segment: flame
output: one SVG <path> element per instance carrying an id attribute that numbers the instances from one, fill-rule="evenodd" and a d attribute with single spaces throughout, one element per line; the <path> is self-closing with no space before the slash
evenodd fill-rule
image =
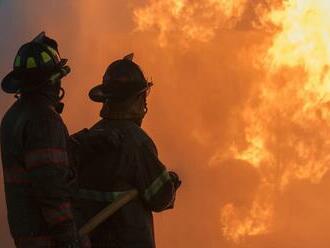
<path id="1" fill-rule="evenodd" d="M 266 202 L 260 201 L 254 201 L 252 205 L 249 209 L 240 209 L 232 203 L 227 204 L 222 208 L 221 213 L 221 222 L 226 223 L 222 228 L 224 236 L 228 237 L 236 243 L 240 242 L 242 239 L 242 237 L 259 235 L 266 232 L 270 228 L 273 214 L 273 205 Z"/>
<path id="2" fill-rule="evenodd" d="M 80 87 L 72 86 L 69 108 L 66 117 L 72 127 L 79 128 L 94 122 L 99 107 L 95 105 L 87 111 L 78 111 L 75 106 L 87 108 L 85 96 L 93 82 L 97 82 L 105 67 L 110 61 L 123 55 L 129 47 L 140 54 L 138 60 L 148 73 L 156 74 L 163 92 L 158 91 L 158 99 L 151 99 L 156 110 L 152 124 L 158 128 L 154 132 L 168 149 L 162 149 L 170 163 L 181 165 L 179 172 L 191 190 L 196 186 L 194 193 L 182 187 L 174 218 L 164 220 L 157 231 L 163 232 L 160 240 L 164 247 L 172 247 L 175 240 L 180 247 L 208 246 L 208 238 L 213 238 L 214 226 L 219 228 L 219 241 L 211 241 L 211 245 L 223 246 L 223 237 L 234 243 L 234 247 L 245 247 L 248 241 L 279 230 L 276 221 L 281 217 L 278 208 L 281 197 L 295 181 L 316 184 L 321 183 L 330 166 L 328 131 L 330 127 L 330 78 L 329 74 L 330 56 L 329 1 L 325 0 L 149 0 L 142 6 L 140 1 L 98 1 L 85 0 L 80 3 L 70 4 L 64 9 L 63 1 L 56 5 L 55 14 L 62 10 L 67 17 L 53 22 L 54 18 L 45 19 L 43 13 L 27 4 L 10 14 L 27 17 L 23 31 L 20 35 L 34 32 L 37 23 L 48 24 L 44 27 L 55 32 L 55 37 L 62 37 L 60 44 L 70 44 L 66 49 L 71 52 L 73 67 L 78 69 L 69 80 L 91 82 Z M 224 196 L 212 197 L 219 192 L 208 185 L 215 183 L 210 180 L 218 178 L 215 172 L 211 177 L 208 170 L 197 167 L 191 168 L 192 162 L 203 162 L 209 158 L 209 165 L 219 167 L 229 160 L 243 160 L 245 165 L 259 176 L 251 194 L 241 201 L 240 188 L 244 184 L 231 175 L 224 174 L 233 181 L 239 192 L 232 198 L 230 188 Z M 249 74 L 253 74 L 249 80 L 256 79 L 252 86 L 241 86 L 252 92 L 244 96 L 244 109 L 241 103 L 211 100 L 206 98 L 187 100 L 186 89 L 194 98 L 196 91 L 210 92 L 214 85 L 202 85 L 193 90 L 193 82 L 221 85 L 216 80 L 230 79 L 230 72 L 242 74 L 242 78 Z M 224 117 L 226 124 L 215 122 L 222 118 L 210 112 L 218 110 L 215 103 L 224 103 L 231 113 L 230 103 L 241 108 L 232 115 Z M 229 56 L 241 57 L 247 54 L 246 58 L 232 60 L 244 63 L 242 71 L 240 66 L 227 73 Z M 137 38 L 129 35 L 131 22 L 127 6 L 133 6 L 133 16 L 136 26 L 135 32 L 143 34 Z M 192 49 L 188 56 L 182 56 L 175 53 L 183 47 Z M 320 225 L 310 237 L 324 238 Z M 200 106 L 206 103 L 209 113 L 200 115 Z M 208 68 L 191 72 L 190 67 L 197 68 L 205 63 Z M 213 54 L 225 56 L 219 64 L 209 62 L 219 59 Z M 205 202 L 211 202 L 212 210 L 203 211 Z M 232 125 L 242 130 L 218 130 Z M 290 224 L 292 229 L 302 223 L 294 219 Z M 207 121 L 195 124 L 201 116 L 207 116 Z M 312 197 L 309 193 L 307 201 L 313 199 L 322 200 L 323 196 Z M 79 46 L 75 45 L 72 35 L 78 35 Z M 174 127 L 170 132 L 160 132 L 161 128 Z M 176 81 L 183 79 L 180 85 L 162 82 Z M 195 200 L 198 193 L 208 201 Z M 269 244 L 262 243 L 250 247 L 265 247 Z M 192 233 L 190 239 L 177 238 Z M 170 114 L 159 112 L 171 107 Z M 152 45 L 153 37 L 157 43 L 162 49 Z M 313 227 L 314 221 L 308 220 L 305 224 Z M 246 46 L 239 51 L 225 51 Z M 26 14 L 25 9 L 39 14 Z M 196 214 L 190 221 L 185 216 Z M 169 50 L 168 46 L 176 46 L 177 50 Z M 213 211 L 214 204 L 218 208 L 215 216 Z M 222 35 L 228 40 L 221 44 Z M 278 245 L 275 247 L 291 247 L 291 245 Z M 166 63 L 175 57 L 175 63 Z M 282 242 L 280 234 L 275 241 Z M 109 23 L 109 17 L 117 21 Z M 81 31 L 68 36 L 77 29 Z M 178 143 L 186 145 L 183 150 Z M 299 246 L 308 248 L 308 243 Z M 174 118 L 165 123 L 169 116 Z M 72 10 L 77 11 L 75 19 Z M 180 123 L 178 116 L 185 120 Z M 241 44 L 237 39 L 245 39 Z M 223 137 L 224 141 L 214 141 Z M 321 247 L 317 244 L 309 247 Z M 40 6 L 44 1 L 37 1 Z M 187 203 L 194 203 L 187 208 Z M 329 215 L 325 210 L 325 218 Z M 177 227 L 174 233 L 173 226 Z"/>
<path id="3" fill-rule="evenodd" d="M 233 1 L 225 0 L 169 0 L 149 0 L 149 3 L 143 8 L 136 9 L 134 13 L 137 25 L 137 30 L 142 31 L 154 28 L 159 31 L 159 42 L 162 47 L 168 44 L 169 38 L 175 34 L 179 34 L 182 44 L 185 44 L 194 41 L 206 42 L 213 38 L 216 34 L 217 29 L 226 27 L 229 28 L 233 26 L 239 21 L 246 6 L 247 0 L 237 0 Z"/>
<path id="4" fill-rule="evenodd" d="M 246 140 L 249 146 L 240 150 L 234 145 L 231 150 L 235 158 L 247 161 L 253 166 L 260 169 L 263 181 L 248 214 L 240 216 L 243 212 L 231 204 L 227 204 L 222 210 L 221 217 L 224 233 L 227 238 L 238 242 L 248 236 L 264 234 L 270 231 L 276 194 L 284 190 L 292 180 L 308 180 L 312 183 L 319 183 L 329 169 L 330 159 L 328 152 L 330 148 L 327 131 L 330 127 L 330 115 L 329 111 L 330 87 L 329 67 L 330 61 L 330 34 L 328 14 L 330 10 L 329 2 L 325 0 L 307 1 L 288 0 L 284 3 L 283 8 L 271 11 L 263 17 L 279 28 L 279 32 L 274 35 L 272 44 L 259 59 L 259 66 L 266 70 L 265 83 L 259 88 L 258 103 L 251 99 L 251 103 L 243 113 L 246 125 Z M 265 192 L 265 185 L 272 185 L 266 191 L 271 199 L 266 200 L 261 197 Z"/>
<path id="5" fill-rule="evenodd" d="M 261 235 L 271 231 L 276 198 L 293 180 L 306 180 L 318 184 L 329 169 L 330 161 L 330 142 L 327 138 L 330 127 L 330 76 L 329 72 L 330 58 L 330 34 L 328 13 L 330 13 L 330 6 L 327 0 L 289 0 L 285 1 L 257 1 L 254 7 L 254 12 L 258 17 L 258 21 L 253 22 L 253 28 L 271 31 L 272 41 L 270 46 L 260 45 L 264 52 L 257 54 L 255 63 L 264 73 L 264 82 L 260 82 L 259 87 L 242 113 L 245 126 L 245 138 L 247 145 L 243 148 L 233 144 L 225 155 L 222 151 L 217 151 L 208 164 L 213 165 L 229 157 L 245 161 L 258 170 L 262 178 L 260 186 L 250 207 L 239 207 L 232 203 L 226 204 L 221 210 L 221 221 L 223 234 L 227 239 L 238 242 L 249 236 Z M 156 30 L 160 33 L 158 37 L 160 46 L 167 46 L 170 39 L 177 38 L 184 46 L 193 41 L 206 42 L 214 38 L 219 29 L 233 28 L 240 22 L 249 6 L 248 1 L 209 0 L 199 1 L 175 0 L 150 0 L 148 5 L 134 11 L 138 31 Z M 194 131 L 192 135 L 202 144 L 207 144 L 209 135 Z"/>

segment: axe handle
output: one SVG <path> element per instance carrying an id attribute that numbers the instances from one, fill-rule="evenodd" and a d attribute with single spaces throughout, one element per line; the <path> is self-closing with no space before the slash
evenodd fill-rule
<path id="1" fill-rule="evenodd" d="M 93 217 L 85 224 L 81 227 L 79 231 L 79 235 L 82 236 L 89 234 L 92 231 L 111 216 L 118 210 L 132 200 L 138 195 L 138 191 L 135 189 L 133 189 L 122 195 L 117 198 L 117 199 L 102 210 Z"/>

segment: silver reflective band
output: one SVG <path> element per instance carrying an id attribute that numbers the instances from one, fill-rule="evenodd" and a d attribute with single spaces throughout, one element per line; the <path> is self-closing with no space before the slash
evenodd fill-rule
<path id="1" fill-rule="evenodd" d="M 50 77 L 49 81 L 53 84 L 57 82 L 57 81 L 70 73 L 71 71 L 70 67 L 66 66 L 62 68 L 61 68 L 60 72 L 56 73 Z"/>
<path id="2" fill-rule="evenodd" d="M 170 176 L 166 169 L 164 170 L 160 176 L 154 180 L 150 186 L 146 189 L 144 194 L 144 198 L 148 201 L 161 189 L 164 184 L 170 180 Z"/>

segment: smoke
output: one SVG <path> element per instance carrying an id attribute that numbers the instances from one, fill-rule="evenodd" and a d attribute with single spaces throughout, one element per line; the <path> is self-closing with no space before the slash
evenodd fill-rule
<path id="1" fill-rule="evenodd" d="M 134 51 L 137 61 L 154 84 L 148 103 L 150 109 L 143 126 L 156 141 L 161 158 L 168 167 L 177 171 L 182 178 L 183 184 L 178 194 L 175 210 L 156 215 L 156 236 L 159 247 L 228 247 L 247 248 L 280 247 L 287 248 L 328 247 L 330 242 L 327 232 L 330 215 L 328 207 L 330 200 L 326 191 L 330 183 L 328 170 L 327 143 L 328 118 L 324 95 L 326 83 L 319 91 L 319 84 L 309 76 L 319 73 L 327 80 L 327 69 L 317 70 L 301 54 L 305 47 L 291 43 L 291 49 L 285 50 L 285 29 L 291 34 L 296 27 L 286 13 L 293 13 L 296 21 L 300 11 L 277 0 L 232 1 L 214 0 L 195 1 L 177 0 L 136 0 L 118 1 L 112 0 L 50 1 L 34 0 L 28 1 L 4 0 L 0 2 L 0 76 L 5 75 L 10 70 L 13 58 L 19 46 L 44 30 L 59 41 L 61 54 L 68 59 L 73 71 L 63 82 L 67 91 L 64 119 L 71 133 L 90 126 L 98 119 L 99 105 L 89 101 L 87 95 L 89 89 L 101 80 L 104 70 L 110 62 Z M 0 246 L 9 247 L 10 238 L 7 227 L 0 229 Z M 0 110 L 2 114 L 15 99 L 1 93 Z M 306 33 L 310 45 L 315 43 L 315 35 L 324 30 Z M 3 192 L 0 219 L 6 222 Z M 317 99 L 321 107 L 306 104 L 312 99 Z M 321 66 L 326 68 L 328 62 L 325 55 Z M 318 50 L 311 49 L 306 51 L 315 51 L 314 57 L 319 56 Z M 311 32 L 314 26 L 308 26 Z"/>

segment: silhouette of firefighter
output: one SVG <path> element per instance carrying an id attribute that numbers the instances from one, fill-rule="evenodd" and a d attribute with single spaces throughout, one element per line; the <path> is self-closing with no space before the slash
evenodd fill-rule
<path id="1" fill-rule="evenodd" d="M 137 197 L 125 205 L 93 231 L 90 236 L 93 247 L 126 248 L 155 248 L 153 217 L 152 212 L 158 212 L 173 208 L 176 191 L 181 183 L 175 172 L 168 172 L 166 168 L 158 158 L 156 147 L 152 140 L 141 127 L 142 120 L 147 112 L 147 103 L 146 99 L 152 83 L 147 81 L 141 69 L 133 60 L 133 53 L 122 59 L 113 62 L 107 69 L 104 75 L 102 84 L 91 89 L 89 96 L 93 101 L 104 103 L 100 115 L 102 119 L 91 128 L 82 131 L 74 135 L 73 138 L 77 144 L 76 148 L 80 153 L 77 159 L 79 166 L 78 179 L 80 189 L 78 195 L 77 205 L 82 212 L 85 223 L 96 214 L 116 199 L 130 190 L 137 189 L 139 193 Z M 99 144 L 91 144 L 92 137 L 106 137 L 107 142 L 100 138 Z"/>
<path id="2" fill-rule="evenodd" d="M 32 41 L 22 46 L 19 50 L 14 62 L 14 69 L 2 81 L 1 87 L 6 93 L 15 94 L 17 99 L 4 116 L 1 125 L 1 150 L 8 218 L 11 233 L 17 247 L 27 248 L 52 247 L 80 247 L 78 239 L 77 229 L 73 219 L 73 214 L 70 201 L 72 193 L 71 186 L 75 178 L 73 170 L 69 165 L 69 155 L 67 151 L 68 132 L 60 116 L 63 108 L 61 101 L 64 95 L 64 91 L 61 86 L 61 79 L 70 72 L 70 68 L 66 66 L 67 60 L 60 57 L 56 40 L 46 37 L 44 31 Z"/>

